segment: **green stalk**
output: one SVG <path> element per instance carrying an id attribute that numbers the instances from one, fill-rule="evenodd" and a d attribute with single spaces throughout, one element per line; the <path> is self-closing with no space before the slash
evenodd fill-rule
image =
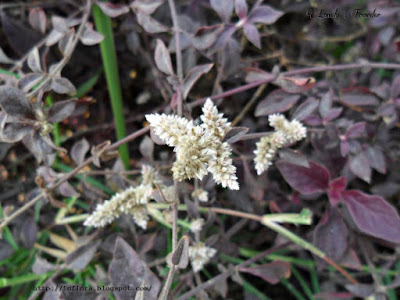
<path id="1" fill-rule="evenodd" d="M 97 31 L 99 32 L 104 36 L 104 40 L 100 43 L 100 47 L 106 78 L 108 88 L 115 122 L 117 139 L 120 140 L 126 136 L 125 119 L 123 113 L 122 95 L 121 90 L 117 61 L 112 28 L 111 23 L 111 19 L 101 11 L 101 10 L 97 5 L 93 5 L 93 15 Z M 126 169 L 129 169 L 129 153 L 127 144 L 123 144 L 119 148 L 120 155 Z"/>

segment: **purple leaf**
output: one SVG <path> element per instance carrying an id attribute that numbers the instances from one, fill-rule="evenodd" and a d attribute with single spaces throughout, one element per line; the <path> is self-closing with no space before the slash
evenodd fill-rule
<path id="1" fill-rule="evenodd" d="M 68 182 L 64 182 L 58 187 L 58 191 L 62 196 L 67 197 L 75 197 L 79 196 L 79 194 Z"/>
<path id="2" fill-rule="evenodd" d="M 249 128 L 243 127 L 233 127 L 233 128 L 229 130 L 229 131 L 226 135 L 223 140 L 223 142 L 228 142 L 226 143 L 232 144 L 238 141 L 248 132 Z"/>
<path id="3" fill-rule="evenodd" d="M 31 51 L 28 57 L 28 60 L 27 60 L 29 68 L 34 72 L 41 72 L 41 66 L 39 52 L 37 48 L 35 46 Z"/>
<path id="4" fill-rule="evenodd" d="M 348 142 L 345 140 L 341 140 L 340 147 L 341 155 L 344 157 L 346 157 L 348 154 L 350 150 L 350 146 Z"/>
<path id="5" fill-rule="evenodd" d="M 34 217 L 28 217 L 23 223 L 21 230 L 21 238 L 23 243 L 26 248 L 32 248 L 37 239 L 38 229 L 37 231 L 37 226 L 35 222 Z"/>
<path id="6" fill-rule="evenodd" d="M 353 221 L 360 231 L 380 239 L 395 243 L 400 243 L 400 218 L 395 208 L 385 201 L 382 197 L 374 195 L 369 195 L 357 190 L 350 190 L 342 193 L 342 198 L 348 209 Z"/>
<path id="7" fill-rule="evenodd" d="M 319 104 L 318 100 L 312 99 L 314 98 L 310 98 L 297 107 L 296 111 L 293 114 L 292 119 L 297 119 L 295 120 L 301 121 L 305 119 L 307 117 L 312 113 L 313 113 L 316 108 L 317 108 Z"/>
<path id="8" fill-rule="evenodd" d="M 24 92 L 27 92 L 42 80 L 45 77 L 40 73 L 28 73 L 28 74 L 21 78 L 18 82 L 18 88 Z"/>
<path id="9" fill-rule="evenodd" d="M 182 89 L 182 96 L 185 100 L 187 96 L 193 86 L 199 79 L 202 75 L 209 72 L 213 66 L 213 64 L 203 64 L 205 65 L 200 65 L 196 66 L 189 71 L 185 78 L 183 82 Z"/>
<path id="10" fill-rule="evenodd" d="M 296 104 L 300 98 L 300 95 L 295 95 L 289 94 L 282 90 L 276 90 L 272 92 L 258 104 L 255 110 L 255 116 L 257 117 L 262 116 L 266 116 L 271 114 L 280 112 L 284 112 L 288 110 Z"/>
<path id="11" fill-rule="evenodd" d="M 103 12 L 103 13 L 112 18 L 114 18 L 127 13 L 129 12 L 129 7 L 125 5 L 119 4 L 115 4 L 107 2 L 97 1 L 96 2 L 96 3 L 100 8 Z"/>
<path id="12" fill-rule="evenodd" d="M 247 16 L 248 8 L 246 1 L 247 0 L 235 0 L 235 12 L 240 19 L 242 19 L 246 17 Z"/>
<path id="13" fill-rule="evenodd" d="M 89 264 L 93 257 L 98 247 L 100 246 L 101 242 L 100 240 L 96 240 L 88 243 L 80 247 L 71 253 L 67 256 L 65 261 L 67 265 L 67 267 L 73 269 L 77 270 L 81 270 L 83 269 Z"/>
<path id="14" fill-rule="evenodd" d="M 85 45 L 90 46 L 98 44 L 104 40 L 104 36 L 100 33 L 88 27 L 86 27 L 81 37 L 80 36 L 80 41 Z"/>
<path id="15" fill-rule="evenodd" d="M 12 255 L 14 251 L 13 249 L 7 241 L 3 239 L 1 239 L 0 242 L 0 261 L 4 260 L 11 256 Z"/>
<path id="16" fill-rule="evenodd" d="M 400 75 L 397 75 L 394 79 L 392 83 L 391 90 L 391 98 L 393 99 L 397 98 L 400 94 Z"/>
<path id="17" fill-rule="evenodd" d="M 109 275 L 113 286 L 129 286 L 134 289 L 142 284 L 144 280 L 146 286 L 152 286 L 151 290 L 146 295 L 146 299 L 153 300 L 157 299 L 161 284 L 159 280 L 152 272 L 145 263 L 134 250 L 130 247 L 128 243 L 121 238 L 119 236 L 116 241 L 113 258 L 109 268 Z M 131 291 L 121 291 L 119 292 L 114 292 L 114 294 L 118 300 L 131 300 L 135 293 Z"/>
<path id="18" fill-rule="evenodd" d="M 271 7 L 267 5 L 262 5 L 253 9 L 248 16 L 248 22 L 255 23 L 263 23 L 269 25 L 275 23 L 283 14 L 284 13 Z"/>
<path id="19" fill-rule="evenodd" d="M 329 181 L 330 175 L 328 170 L 322 166 L 312 161 L 309 161 L 310 167 L 308 168 L 291 163 L 286 161 L 281 160 L 276 163 L 279 170 L 284 178 L 288 183 L 291 187 L 303 194 L 310 194 L 325 191 L 329 186 Z"/>
<path id="20" fill-rule="evenodd" d="M 371 177 L 371 168 L 369 160 L 365 152 L 363 151 L 357 154 L 357 155 L 350 158 L 350 163 L 349 165 L 351 170 L 355 175 L 368 183 L 370 183 Z"/>
<path id="21" fill-rule="evenodd" d="M 13 62 L 13 60 L 8 57 L 5 53 L 3 49 L 0 46 L 0 63 L 5 64 L 12 64 Z"/>
<path id="22" fill-rule="evenodd" d="M 281 278 L 288 278 L 290 275 L 290 265 L 288 262 L 278 261 L 274 261 L 270 263 L 247 268 L 240 268 L 239 270 L 242 272 L 249 273 L 253 275 L 261 278 L 271 284 L 275 284 L 279 283 Z"/>
<path id="23" fill-rule="evenodd" d="M 289 77 L 280 75 L 275 81 L 275 84 L 279 85 L 283 90 L 289 93 L 301 93 L 309 90 L 313 88 L 315 84 L 315 78 L 311 77 L 305 78 L 307 77 Z"/>
<path id="24" fill-rule="evenodd" d="M 54 29 L 60 32 L 65 34 L 66 33 L 69 31 L 69 27 L 67 22 L 66 19 L 58 16 L 52 16 L 51 19 L 52 25 Z"/>
<path id="25" fill-rule="evenodd" d="M 282 160 L 296 165 L 308 168 L 310 167 L 309 162 L 306 156 L 301 153 L 301 152 L 287 148 L 282 148 L 284 149 L 279 150 L 279 155 Z"/>
<path id="26" fill-rule="evenodd" d="M 43 274 L 56 269 L 59 267 L 49 262 L 44 258 L 43 258 L 38 255 L 35 256 L 35 261 L 32 267 L 32 271 L 36 274 Z"/>
<path id="27" fill-rule="evenodd" d="M 32 8 L 29 13 L 29 22 L 33 29 L 40 31 L 43 35 L 45 33 L 46 29 L 46 17 L 45 13 L 42 8 L 38 7 L 40 8 Z"/>
<path id="28" fill-rule="evenodd" d="M 14 143 L 22 140 L 32 129 L 33 128 L 24 123 L 7 123 L 1 131 L 1 127 L 0 129 L 0 140 L 3 142 L 10 143 Z"/>
<path id="29" fill-rule="evenodd" d="M 326 92 L 322 97 L 319 106 L 319 112 L 322 117 L 325 118 L 331 109 L 332 107 L 332 93 L 330 92 Z"/>
<path id="30" fill-rule="evenodd" d="M 345 292 L 322 292 L 314 294 L 315 299 L 331 300 L 352 299 L 353 299 L 353 297 L 351 293 Z"/>
<path id="31" fill-rule="evenodd" d="M 139 146 L 140 153 L 144 156 L 143 157 L 148 159 L 151 160 L 153 159 L 154 148 L 154 144 L 152 140 L 147 136 L 145 136 L 141 142 Z"/>
<path id="32" fill-rule="evenodd" d="M 51 86 L 54 91 L 59 94 L 65 94 L 72 95 L 76 94 L 76 90 L 73 84 L 66 78 L 62 77 L 63 78 L 56 78 L 52 80 Z"/>
<path id="33" fill-rule="evenodd" d="M 357 138 L 361 136 L 365 133 L 365 129 L 366 123 L 364 122 L 359 122 L 354 124 L 349 128 L 348 128 L 345 135 L 347 139 L 352 138 Z"/>
<path id="34" fill-rule="evenodd" d="M 257 29 L 253 24 L 248 23 L 244 25 L 244 33 L 248 40 L 255 46 L 260 49 L 261 49 L 261 44 L 260 37 L 259 33 Z"/>
<path id="35" fill-rule="evenodd" d="M 63 38 L 66 33 L 61 32 L 55 29 L 53 29 L 47 37 L 46 44 L 46 46 L 51 46 L 55 44 Z"/>
<path id="36" fill-rule="evenodd" d="M 347 284 L 345 285 L 346 289 L 352 293 L 354 295 L 358 297 L 365 298 L 367 298 L 374 292 L 375 288 L 373 284 L 361 284 L 359 283 L 355 285 L 353 284 Z"/>
<path id="37" fill-rule="evenodd" d="M 217 25 L 200 27 L 195 33 L 192 38 L 192 42 L 195 48 L 199 50 L 205 50 L 211 47 L 216 41 L 218 37 L 223 30 L 224 26 L 220 24 Z"/>
<path id="38" fill-rule="evenodd" d="M 347 240 L 348 236 L 348 230 L 346 225 L 343 219 L 340 214 L 333 208 L 326 211 L 324 215 L 315 229 L 313 239 L 314 237 L 314 244 L 325 253 L 326 253 L 329 258 L 335 261 L 339 261 L 343 256 L 348 248 L 348 244 Z"/>
<path id="39" fill-rule="evenodd" d="M 232 14 L 234 4 L 234 0 L 210 0 L 211 8 L 212 6 L 213 10 L 217 12 L 217 13 L 220 17 L 225 23 L 228 23 L 230 18 Z"/>
<path id="40" fill-rule="evenodd" d="M 366 91 L 363 89 L 354 89 L 354 90 L 343 92 L 342 100 L 345 104 L 353 106 L 367 106 L 372 105 L 374 106 L 379 104 L 379 99 L 373 94 L 368 91 Z"/>
<path id="41" fill-rule="evenodd" d="M 376 145 L 367 148 L 367 153 L 371 167 L 375 169 L 377 171 L 383 174 L 386 174 L 386 163 L 384 155 L 380 147 Z"/>
<path id="42" fill-rule="evenodd" d="M 52 123 L 57 123 L 62 121 L 66 119 L 74 111 L 77 100 L 66 100 L 64 101 L 60 101 L 53 104 L 50 108 L 48 112 L 48 121 Z"/>
<path id="43" fill-rule="evenodd" d="M 172 68 L 171 58 L 168 50 L 164 44 L 160 39 L 157 39 L 157 43 L 154 56 L 156 65 L 158 69 L 168 75 L 173 75 L 174 73 L 173 66 Z"/>
<path id="44" fill-rule="evenodd" d="M 325 124 L 330 121 L 337 118 L 341 113 L 343 109 L 344 108 L 340 107 L 338 108 L 334 108 L 329 111 L 323 119 L 323 123 Z"/>
<path id="45" fill-rule="evenodd" d="M 157 33 L 164 32 L 168 31 L 168 28 L 147 14 L 143 13 L 144 12 L 137 11 L 137 19 L 138 23 L 142 26 L 145 31 L 149 33 Z"/>
<path id="46" fill-rule="evenodd" d="M 0 86 L 0 105 L 5 113 L 11 116 L 22 118 L 33 118 L 33 114 L 30 102 L 26 97 L 24 93 L 22 93 L 19 89 L 9 86 Z"/>
<path id="47" fill-rule="evenodd" d="M 164 2 L 164 0 L 136 0 L 132 2 L 131 7 L 134 10 L 139 10 L 144 13 L 148 15 L 153 14 L 159 6 L 163 4 Z"/>
<path id="48" fill-rule="evenodd" d="M 340 177 L 331 181 L 329 185 L 329 190 L 328 192 L 329 200 L 332 206 L 334 206 L 341 201 L 341 194 L 346 188 L 347 182 L 345 177 Z"/>
<path id="49" fill-rule="evenodd" d="M 263 70 L 256 68 L 248 67 L 250 68 L 245 68 L 246 76 L 245 81 L 251 83 L 251 82 L 264 81 L 270 80 L 270 81 L 274 80 L 275 76 L 275 75 L 272 74 Z"/>

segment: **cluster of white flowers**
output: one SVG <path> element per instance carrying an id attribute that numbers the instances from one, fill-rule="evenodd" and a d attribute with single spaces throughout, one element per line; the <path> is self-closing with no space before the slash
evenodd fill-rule
<path id="1" fill-rule="evenodd" d="M 192 192 L 192 196 L 193 198 L 198 197 L 198 200 L 202 202 L 208 202 L 208 192 L 206 190 L 199 188 L 197 189 L 196 189 Z"/>
<path id="2" fill-rule="evenodd" d="M 215 181 L 224 187 L 228 187 L 233 190 L 239 190 L 236 173 L 236 169 L 231 158 L 232 149 L 228 143 L 222 141 L 227 132 L 231 129 L 231 124 L 218 111 L 211 99 L 208 99 L 202 109 L 203 113 L 200 117 L 203 123 L 200 125 L 196 125 L 185 118 L 174 115 L 156 114 L 152 114 L 146 115 L 146 119 L 154 130 L 156 135 L 160 137 L 167 145 L 173 147 L 176 154 L 176 160 L 172 168 L 173 176 L 175 180 L 181 181 L 186 179 L 197 178 L 201 180 L 209 171 L 212 174 Z"/>
<path id="3" fill-rule="evenodd" d="M 280 114 L 274 114 L 269 116 L 269 123 L 275 130 L 271 135 L 261 138 L 259 142 L 255 143 L 257 148 L 254 152 L 255 156 L 254 160 L 257 173 L 259 175 L 266 171 L 271 164 L 273 159 L 277 153 L 278 149 L 282 148 L 285 144 L 297 142 L 306 137 L 307 131 L 305 127 L 299 121 L 295 120 L 289 122 L 284 115 Z"/>
<path id="4" fill-rule="evenodd" d="M 134 222 L 143 229 L 146 229 L 149 218 L 147 210 L 147 203 L 152 199 L 152 195 L 154 184 L 162 184 L 156 172 L 152 167 L 144 165 L 142 168 L 142 183 L 135 187 L 130 187 L 123 191 L 114 195 L 111 199 L 104 202 L 104 203 L 96 205 L 96 210 L 85 220 L 84 225 L 86 226 L 103 227 L 108 224 L 109 224 L 117 218 L 123 213 L 132 215 Z"/>
<path id="5" fill-rule="evenodd" d="M 202 230 L 204 223 L 204 219 L 202 218 L 198 218 L 194 220 L 190 225 L 190 231 L 192 231 L 194 233 L 200 232 Z"/>
<path id="6" fill-rule="evenodd" d="M 199 242 L 189 247 L 189 256 L 194 273 L 195 272 L 197 272 L 201 270 L 210 260 L 216 253 L 216 249 L 206 246 L 201 242 Z"/>

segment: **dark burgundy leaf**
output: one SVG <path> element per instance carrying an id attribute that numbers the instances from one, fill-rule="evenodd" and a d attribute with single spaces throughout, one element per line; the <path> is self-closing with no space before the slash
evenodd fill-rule
<path id="1" fill-rule="evenodd" d="M 395 208 L 385 201 L 382 197 L 374 195 L 369 195 L 357 190 L 342 191 L 342 198 L 348 209 L 353 221 L 360 231 L 372 236 L 395 243 L 400 243 L 400 218 Z"/>
<path id="2" fill-rule="evenodd" d="M 88 141 L 84 138 L 74 144 L 71 150 L 71 156 L 74 161 L 77 165 L 81 165 L 83 163 L 86 153 L 89 151 L 90 147 Z"/>
<path id="3" fill-rule="evenodd" d="M 148 15 L 153 14 L 159 6 L 163 4 L 164 0 L 136 0 L 132 2 L 131 7 L 134 10 L 139 10 L 144 13 Z"/>
<path id="4" fill-rule="evenodd" d="M 100 240 L 96 240 L 88 243 L 80 247 L 66 257 L 66 263 L 68 267 L 69 268 L 77 270 L 81 270 L 83 269 L 89 264 L 93 257 L 98 247 L 100 246 L 101 242 Z"/>
<path id="5" fill-rule="evenodd" d="M 7 123 L 1 131 L 1 127 L 0 129 L 0 140 L 7 143 L 14 143 L 22 140 L 32 129 L 33 128 L 24 123 Z"/>
<path id="6" fill-rule="evenodd" d="M 311 114 L 317 108 L 319 104 L 318 100 L 312 99 L 314 98 L 310 98 L 304 102 L 300 105 L 298 107 L 294 113 L 293 114 L 292 119 L 297 119 L 295 120 L 301 121 L 303 120 Z"/>
<path id="7" fill-rule="evenodd" d="M 357 89 L 352 91 L 344 92 L 342 98 L 343 103 L 353 106 L 367 106 L 372 105 L 374 106 L 379 104 L 379 99 L 373 94 L 367 91 L 365 91 L 361 89 Z"/>
<path id="8" fill-rule="evenodd" d="M 384 155 L 381 149 L 377 144 L 373 146 L 367 148 L 367 153 L 371 167 L 375 169 L 377 171 L 383 174 L 386 174 L 386 163 Z"/>
<path id="9" fill-rule="evenodd" d="M 312 161 L 309 161 L 310 167 L 308 168 L 291 163 L 286 161 L 281 160 L 276 163 L 279 170 L 284 178 L 289 184 L 293 188 L 303 194 L 310 194 L 325 191 L 329 186 L 329 180 L 330 176 L 329 171 L 322 166 Z"/>
<path id="10" fill-rule="evenodd" d="M 235 12 L 240 19 L 242 19 L 246 17 L 247 16 L 248 8 L 246 1 L 247 0 L 235 0 Z"/>
<path id="11" fill-rule="evenodd" d="M 129 286 L 134 289 L 142 284 L 144 280 L 146 286 L 152 286 L 151 290 L 146 295 L 147 299 L 152 300 L 157 299 L 161 284 L 159 280 L 151 271 L 146 264 L 130 246 L 122 238 L 118 237 L 116 243 L 112 262 L 109 267 L 109 274 L 111 281 L 114 286 Z M 118 300 L 131 300 L 134 295 L 131 291 L 122 291 L 120 292 L 114 292 L 114 294 Z"/>
<path id="12" fill-rule="evenodd" d="M 346 225 L 343 219 L 340 214 L 333 208 L 326 211 L 324 215 L 316 227 L 314 233 L 314 244 L 325 253 L 326 253 L 328 257 L 335 261 L 339 261 L 345 253 L 348 247 L 348 230 Z"/>
<path id="13" fill-rule="evenodd" d="M 23 91 L 23 92 L 27 92 L 40 82 L 44 77 L 41 73 L 29 73 L 23 77 L 19 80 L 17 85 L 19 89 Z"/>
<path id="14" fill-rule="evenodd" d="M 33 118 L 33 114 L 31 105 L 29 101 L 26 97 L 24 93 L 22 93 L 19 89 L 9 86 L 0 86 L 0 105 L 5 112 L 11 116 L 22 118 Z"/>
<path id="15" fill-rule="evenodd" d="M 195 33 L 192 39 L 193 46 L 200 50 L 205 50 L 211 47 L 216 41 L 221 32 L 225 29 L 224 28 L 223 26 L 219 24 L 220 25 L 206 26 L 200 27 Z"/>
<path id="16" fill-rule="evenodd" d="M 301 152 L 287 148 L 282 148 L 284 149 L 279 150 L 279 155 L 282 160 L 300 166 L 308 168 L 310 167 L 309 162 L 306 156 L 301 153 Z"/>
<path id="17" fill-rule="evenodd" d="M 171 58 L 168 50 L 164 44 L 160 39 L 157 39 L 157 44 L 154 57 L 155 58 L 155 62 L 159 70 L 163 72 L 168 75 L 173 75 L 174 73 L 173 66 L 172 68 Z"/>
<path id="18" fill-rule="evenodd" d="M 306 78 L 302 77 L 295 77 L 279 76 L 275 81 L 276 84 L 280 86 L 283 90 L 289 93 L 301 93 L 309 90 L 314 87 L 315 83 L 315 78 L 311 77 Z"/>
<path id="19" fill-rule="evenodd" d="M 349 128 L 348 128 L 345 135 L 346 135 L 346 138 L 357 138 L 361 136 L 365 133 L 365 129 L 366 123 L 364 122 L 359 122 L 354 124 Z"/>
<path id="20" fill-rule="evenodd" d="M 147 14 L 143 13 L 144 12 L 137 11 L 137 20 L 139 24 L 143 27 L 143 29 L 149 33 L 157 33 L 164 32 L 168 31 L 168 28 Z"/>
<path id="21" fill-rule="evenodd" d="M 80 36 L 80 41 L 85 45 L 91 46 L 94 45 L 98 44 L 104 40 L 104 36 L 100 33 L 88 27 L 86 27 L 81 37 Z"/>
<path id="22" fill-rule="evenodd" d="M 255 8 L 249 13 L 248 18 L 248 22 L 255 23 L 263 23 L 268 25 L 271 24 L 275 23 L 283 14 L 283 12 L 276 10 L 273 8 L 267 5 L 262 5 Z"/>
<path id="23" fill-rule="evenodd" d="M 345 177 L 340 177 L 331 181 L 329 185 L 329 190 L 328 192 L 329 200 L 332 206 L 335 206 L 341 199 L 341 194 L 345 189 L 347 185 L 347 182 Z"/>
<path id="24" fill-rule="evenodd" d="M 261 42 L 259 33 L 257 29 L 253 24 L 248 23 L 244 25 L 244 33 L 248 40 L 255 46 L 260 49 L 261 49 Z"/>
<path id="25" fill-rule="evenodd" d="M 363 151 L 350 158 L 350 163 L 349 165 L 351 170 L 355 175 L 368 183 L 370 183 L 371 177 L 371 168 L 370 163 L 368 157 L 364 151 Z"/>
<path id="26" fill-rule="evenodd" d="M 354 295 L 358 297 L 366 298 L 370 296 L 374 291 L 375 290 L 374 285 L 370 284 L 360 284 L 360 283 L 356 285 L 352 284 L 347 284 L 345 285 L 346 289 L 352 293 Z"/>
<path id="27" fill-rule="evenodd" d="M 74 111 L 77 100 L 66 100 L 65 101 L 61 101 L 57 102 L 51 106 L 48 112 L 48 122 L 55 123 L 61 122 L 71 115 L 72 112 Z"/>
<path id="28" fill-rule="evenodd" d="M 76 90 L 74 86 L 68 79 L 63 77 L 64 78 L 56 78 L 52 80 L 51 86 L 52 88 L 56 93 L 63 94 L 73 95 L 76 94 Z"/>
<path id="29" fill-rule="evenodd" d="M 58 268 L 58 266 L 51 263 L 46 260 L 38 255 L 35 256 L 35 261 L 32 267 L 32 271 L 36 274 L 43 274 L 56 269 Z"/>
<path id="30" fill-rule="evenodd" d="M 211 7 L 215 10 L 220 17 L 225 23 L 228 23 L 230 18 L 231 17 L 234 5 L 234 0 L 210 0 Z"/>
<path id="31" fill-rule="evenodd" d="M 213 66 L 213 64 L 206 64 L 202 65 L 199 65 L 192 68 L 186 76 L 183 82 L 182 89 L 182 95 L 183 99 L 187 99 L 186 98 L 194 84 L 198 81 L 201 76 L 209 72 Z"/>
<path id="32" fill-rule="evenodd" d="M 233 127 L 226 135 L 223 140 L 225 142 L 232 144 L 238 141 L 248 132 L 249 128 L 243 127 Z"/>
<path id="33" fill-rule="evenodd" d="M 240 271 L 243 272 L 252 274 L 252 275 L 260 277 L 266 281 L 271 284 L 275 284 L 279 283 L 281 278 L 288 278 L 290 275 L 290 264 L 287 262 L 279 261 L 275 261 L 270 263 L 247 268 L 240 268 Z"/>
<path id="34" fill-rule="evenodd" d="M 271 73 L 267 72 L 257 68 L 253 68 L 249 67 L 250 68 L 245 68 L 246 76 L 246 82 L 252 83 L 250 82 L 265 81 L 270 80 L 270 81 L 274 80 L 275 77 L 276 76 Z"/>
<path id="35" fill-rule="evenodd" d="M 348 268 L 349 268 L 360 271 L 362 270 L 362 266 L 358 257 L 355 250 L 351 248 L 349 248 L 344 255 L 340 261 L 340 264 Z"/>
<path id="36" fill-rule="evenodd" d="M 96 1 L 96 3 L 100 8 L 103 12 L 103 13 L 112 18 L 114 18 L 127 13 L 129 12 L 129 7 L 125 5 L 119 4 L 115 4 L 108 2 Z"/>
<path id="37" fill-rule="evenodd" d="M 262 116 L 268 116 L 268 115 L 280 112 L 284 112 L 288 110 L 296 104 L 300 98 L 300 95 L 289 94 L 282 90 L 276 90 L 272 92 L 258 104 L 255 110 L 255 117 Z"/>

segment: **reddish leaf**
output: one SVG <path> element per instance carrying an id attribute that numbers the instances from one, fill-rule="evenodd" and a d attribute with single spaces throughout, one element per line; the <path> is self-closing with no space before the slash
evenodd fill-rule
<path id="1" fill-rule="evenodd" d="M 283 12 L 276 10 L 270 6 L 266 5 L 262 5 L 253 9 L 248 16 L 248 22 L 255 23 L 263 23 L 268 25 L 271 24 L 275 23 L 283 14 Z"/>
<path id="2" fill-rule="evenodd" d="M 185 78 L 183 82 L 182 89 L 182 96 L 185 100 L 187 96 L 193 86 L 199 79 L 202 75 L 209 72 L 213 66 L 213 64 L 203 64 L 205 65 L 200 65 L 196 66 L 189 71 Z"/>
<path id="3" fill-rule="evenodd" d="M 107 2 L 97 1 L 96 3 L 100 8 L 103 12 L 103 13 L 112 18 L 114 18 L 129 12 L 129 7 L 125 5 L 119 4 L 115 4 Z"/>
<path id="4" fill-rule="evenodd" d="M 276 80 L 276 84 L 280 86 L 283 90 L 289 93 L 301 93 L 309 90 L 314 87 L 315 83 L 315 78 L 311 77 L 306 78 L 300 77 L 295 77 L 279 76 Z"/>
<path id="5" fill-rule="evenodd" d="M 352 125 L 352 126 L 348 128 L 345 135 L 346 135 L 346 138 L 357 138 L 363 135 L 365 131 L 366 122 L 359 122 Z"/>
<path id="6" fill-rule="evenodd" d="M 395 243 L 400 243 L 400 218 L 395 208 L 385 201 L 382 197 L 374 195 L 369 195 L 356 190 L 342 191 L 342 198 L 348 209 L 353 221 L 360 231 L 372 236 Z"/>
<path id="7" fill-rule="evenodd" d="M 335 261 L 339 261 L 343 256 L 348 248 L 348 244 L 347 240 L 348 236 L 348 230 L 346 225 L 339 213 L 333 208 L 325 212 L 324 216 L 316 227 L 314 233 L 314 244 L 320 249 L 327 254 L 327 256 Z"/>
<path id="8" fill-rule="evenodd" d="M 38 7 L 40 8 L 32 8 L 29 13 L 29 22 L 33 29 L 40 31 L 43 35 L 45 33 L 46 29 L 46 16 L 42 8 Z"/>
<path id="9" fill-rule="evenodd" d="M 246 17 L 247 15 L 248 9 L 247 5 L 246 0 L 235 0 L 235 12 L 240 19 L 242 19 Z"/>
<path id="10" fill-rule="evenodd" d="M 279 283 L 281 278 L 288 278 L 290 275 L 290 264 L 287 262 L 279 261 L 275 261 L 270 263 L 248 268 L 240 268 L 240 271 L 243 272 L 252 274 L 252 275 L 260 277 L 266 281 L 271 284 L 275 284 Z"/>
<path id="11" fill-rule="evenodd" d="M 261 49 L 261 44 L 260 37 L 259 33 L 257 29 L 253 24 L 248 23 L 244 25 L 244 33 L 248 40 L 255 46 L 260 49 Z"/>
<path id="12" fill-rule="evenodd" d="M 293 188 L 303 194 L 310 194 L 318 192 L 325 191 L 329 186 L 329 179 L 330 175 L 328 170 L 322 166 L 312 161 L 309 161 L 310 167 L 308 168 L 280 160 L 276 164 L 279 170 L 284 178 L 289 184 Z"/>
<path id="13" fill-rule="evenodd" d="M 139 286 L 141 286 L 144 280 L 146 286 L 152 286 L 151 290 L 146 295 L 146 299 L 157 299 L 157 297 L 161 284 L 159 280 L 148 267 L 144 261 L 139 256 L 129 245 L 126 241 L 119 237 L 118 237 L 116 241 L 114 252 L 113 259 L 109 267 L 109 275 L 113 286 L 129 286 L 134 289 Z M 118 292 L 114 292 L 114 294 L 118 300 L 130 300 L 134 296 L 135 292 L 131 291 L 122 291 Z"/>
<path id="14" fill-rule="evenodd" d="M 331 205 L 335 206 L 341 199 L 341 194 L 346 188 L 347 182 L 345 177 L 340 177 L 331 181 L 329 185 L 329 189 L 328 194 Z"/>
<path id="15" fill-rule="evenodd" d="M 253 68 L 249 67 L 250 68 L 246 68 L 243 70 L 247 73 L 246 76 L 245 80 L 250 83 L 253 82 L 262 81 L 260 80 L 265 81 L 269 80 L 272 81 L 275 77 L 274 75 L 270 73 L 257 68 Z"/>
<path id="16" fill-rule="evenodd" d="M 220 25 L 209 26 L 205 26 L 201 27 L 197 30 L 192 38 L 192 42 L 194 46 L 195 47 L 200 50 L 205 50 L 211 47 L 216 41 L 218 37 L 223 30 L 224 28 L 223 26 L 219 24 Z"/>
<path id="17" fill-rule="evenodd" d="M 347 292 L 319 292 L 321 293 L 314 294 L 315 299 L 332 300 L 352 299 L 354 298 L 352 294 Z"/>
<path id="18" fill-rule="evenodd" d="M 258 104 L 255 110 L 255 117 L 262 116 L 266 116 L 271 114 L 280 112 L 284 112 L 288 110 L 296 104 L 300 98 L 300 95 L 292 95 L 287 93 L 282 90 L 276 90 L 272 92 Z"/>
<path id="19" fill-rule="evenodd" d="M 341 154 L 343 157 L 346 157 L 348 154 L 350 150 L 350 146 L 349 144 L 346 140 L 342 140 L 340 144 L 340 148 Z"/>
<path id="20" fill-rule="evenodd" d="M 369 160 L 365 152 L 366 151 L 363 151 L 357 154 L 357 155 L 350 158 L 350 163 L 349 165 L 351 170 L 355 175 L 368 183 L 370 183 L 371 177 L 371 168 Z"/>
<path id="21" fill-rule="evenodd" d="M 174 73 L 173 66 L 172 68 L 171 58 L 168 50 L 164 44 L 160 39 L 157 39 L 157 43 L 154 58 L 155 58 L 155 62 L 159 70 L 163 72 L 168 75 L 173 75 Z"/>

